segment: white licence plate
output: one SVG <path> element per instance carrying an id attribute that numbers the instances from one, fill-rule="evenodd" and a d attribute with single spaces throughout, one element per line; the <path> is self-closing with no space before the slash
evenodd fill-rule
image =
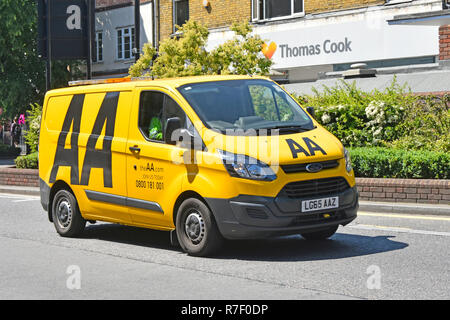
<path id="1" fill-rule="evenodd" d="M 339 207 L 339 197 L 329 197 L 327 198 L 323 198 L 319 199 L 309 200 L 302 201 L 301 208 L 301 212 L 306 212 L 320 210 L 326 209 L 337 208 Z"/>

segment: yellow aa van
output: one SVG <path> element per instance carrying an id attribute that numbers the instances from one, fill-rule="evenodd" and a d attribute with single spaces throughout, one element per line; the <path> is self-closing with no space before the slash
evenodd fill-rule
<path id="1" fill-rule="evenodd" d="M 340 141 L 316 122 L 310 109 L 306 111 L 276 83 L 263 77 L 237 76 L 205 76 L 173 79 L 114 79 L 73 82 L 71 87 L 49 91 L 45 97 L 41 124 L 39 150 L 39 167 L 41 203 L 60 236 L 75 237 L 83 231 L 87 222 L 103 221 L 153 229 L 171 231 L 171 239 L 178 242 L 187 254 L 202 256 L 216 252 L 225 239 L 251 239 L 282 235 L 299 234 L 308 239 L 324 239 L 334 234 L 339 225 L 346 225 L 356 218 L 358 206 L 358 194 L 349 155 Z"/>

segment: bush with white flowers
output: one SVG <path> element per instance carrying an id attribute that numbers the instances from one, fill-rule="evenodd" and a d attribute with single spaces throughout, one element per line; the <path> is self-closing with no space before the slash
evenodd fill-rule
<path id="1" fill-rule="evenodd" d="M 355 82 L 347 82 L 342 80 L 334 87 L 323 86 L 321 90 L 313 89 L 313 95 L 295 96 L 302 106 L 311 106 L 315 108 L 317 120 L 344 143 L 347 147 L 360 147 L 381 146 L 415 150 L 429 150 L 450 152 L 450 96 L 428 96 L 424 97 L 412 94 L 405 85 L 398 84 L 395 77 L 390 86 L 383 91 L 375 90 L 368 92 L 363 91 L 356 87 Z"/>

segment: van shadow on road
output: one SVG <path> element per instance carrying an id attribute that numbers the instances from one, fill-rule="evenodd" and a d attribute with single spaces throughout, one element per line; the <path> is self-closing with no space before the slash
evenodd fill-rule
<path id="1" fill-rule="evenodd" d="M 330 260 L 369 255 L 403 249 L 409 247 L 407 243 L 392 240 L 396 236 L 389 235 L 371 236 L 342 233 L 338 232 L 328 240 L 316 241 L 306 241 L 300 236 L 289 236 L 260 240 L 239 240 L 227 241 L 221 251 L 213 259 L 234 259 L 254 261 L 307 261 Z M 168 232 L 159 231 L 113 224 L 101 224 L 99 225 L 91 225 L 87 227 L 82 237 L 86 239 L 94 239 L 134 245 L 144 247 L 155 248 L 181 252 L 180 248 L 171 246 Z"/>

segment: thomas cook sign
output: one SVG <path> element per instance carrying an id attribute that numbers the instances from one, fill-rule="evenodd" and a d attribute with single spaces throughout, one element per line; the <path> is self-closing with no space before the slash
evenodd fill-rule
<path id="1" fill-rule="evenodd" d="M 378 20 L 370 23 L 365 20 L 333 24 L 310 25 L 308 21 L 301 20 L 296 24 L 262 26 L 254 30 L 267 42 L 262 51 L 267 57 L 273 60 L 275 69 L 285 69 L 308 66 L 337 64 L 364 61 L 398 59 L 425 56 L 432 56 L 438 54 L 438 42 L 435 37 L 437 30 L 434 26 L 390 26 L 384 18 L 377 18 Z"/>
<path id="2" fill-rule="evenodd" d="M 39 26 L 38 25 L 39 35 L 39 52 L 42 57 L 47 58 L 47 42 L 50 38 L 51 50 L 51 59 L 86 59 L 88 55 L 89 35 L 89 24 L 88 7 L 92 1 L 80 0 L 38 0 Z"/>
<path id="3" fill-rule="evenodd" d="M 347 37 L 342 41 L 332 42 L 334 41 L 327 39 L 321 44 L 301 45 L 292 47 L 288 44 L 279 44 L 281 58 L 287 57 L 287 58 L 291 57 L 308 56 L 313 55 L 328 54 L 332 54 L 352 51 L 352 42 Z"/>

